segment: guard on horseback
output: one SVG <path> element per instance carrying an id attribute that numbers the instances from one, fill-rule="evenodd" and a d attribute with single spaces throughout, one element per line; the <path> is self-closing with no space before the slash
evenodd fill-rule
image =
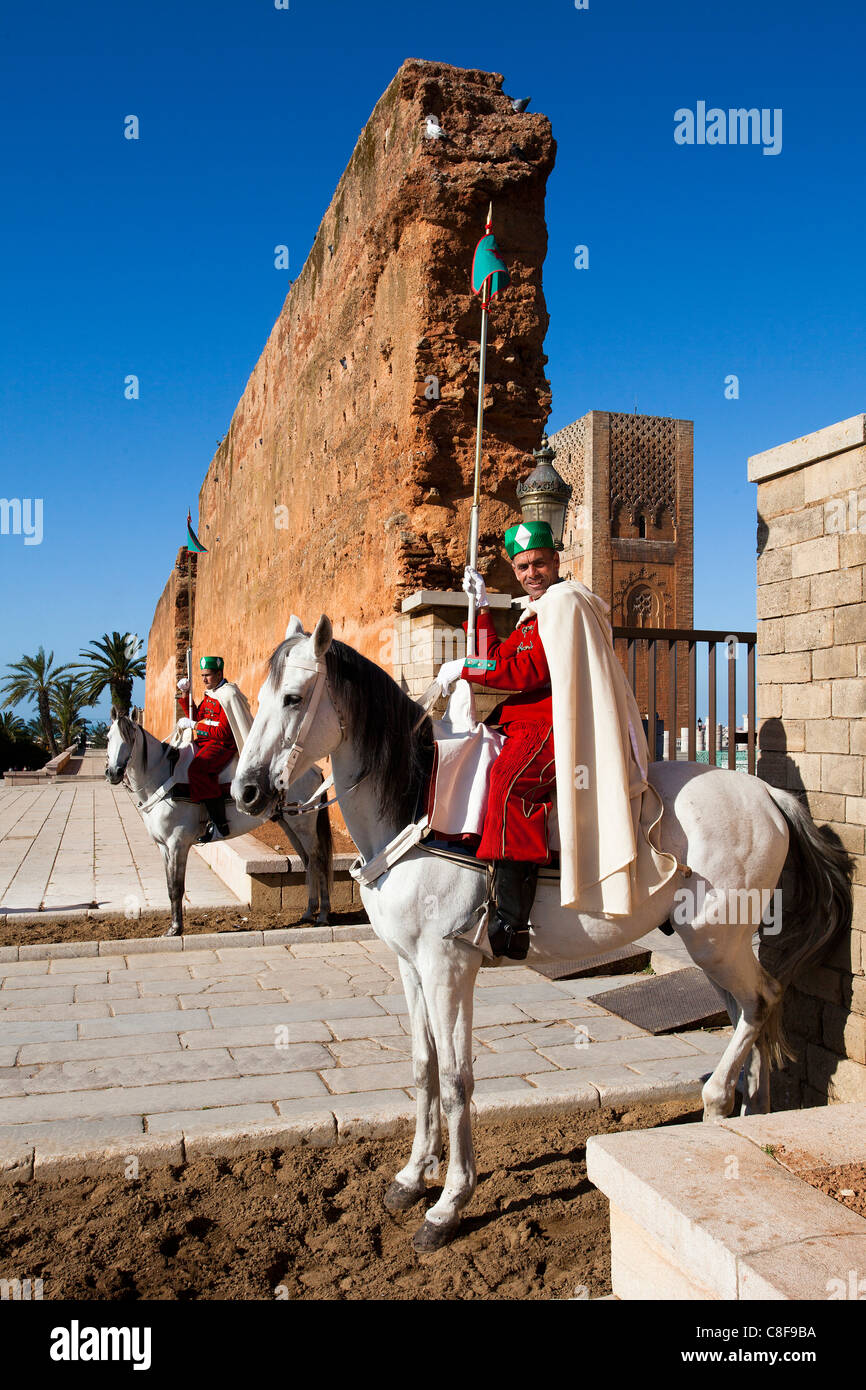
<path id="1" fill-rule="evenodd" d="M 463 587 L 476 601 L 479 658 L 446 662 L 436 679 L 444 692 L 456 678 L 489 688 L 514 692 L 500 703 L 485 722 L 501 731 L 506 740 L 490 774 L 487 810 L 477 857 L 492 861 L 495 910 L 487 927 L 492 953 L 522 960 L 528 955 L 529 917 L 535 893 L 539 865 L 550 863 L 549 821 L 555 782 L 551 679 L 535 613 L 526 617 L 513 634 L 501 642 L 493 626 L 484 578 L 474 569 L 467 566 Z M 544 521 L 513 525 L 505 534 L 505 547 L 517 579 L 532 601 L 539 599 L 559 578 L 559 558 L 550 528 Z"/>
<path id="2" fill-rule="evenodd" d="M 204 844 L 229 835 L 225 806 L 225 798 L 219 775 L 239 753 L 252 726 L 253 718 L 246 698 L 237 685 L 224 680 L 224 659 L 219 656 L 204 656 L 199 663 L 206 694 L 199 704 L 192 703 L 188 678 L 178 680 L 178 703 L 185 713 L 176 727 L 192 731 L 196 750 L 188 771 L 190 800 L 204 804 L 210 818 L 209 824 L 196 843 Z"/>

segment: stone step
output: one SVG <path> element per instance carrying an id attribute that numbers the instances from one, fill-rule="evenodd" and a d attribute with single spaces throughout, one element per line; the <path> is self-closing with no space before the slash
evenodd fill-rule
<path id="1" fill-rule="evenodd" d="M 287 909 L 295 911 L 307 906 L 306 874 L 299 856 L 274 849 L 249 833 L 203 846 L 194 846 L 195 851 L 231 891 L 243 902 L 254 908 L 269 910 Z M 349 875 L 349 868 L 357 856 L 349 853 L 335 853 L 333 857 L 333 884 L 331 894 L 331 907 L 335 911 L 363 910 L 357 886 Z"/>
<path id="2" fill-rule="evenodd" d="M 866 1105 L 852 1104 L 726 1120 L 713 1125 L 693 1124 L 591 1137 L 587 1144 L 587 1176 L 610 1200 L 613 1293 L 623 1300 L 805 1300 L 856 1297 L 843 1289 L 848 1271 L 866 1270 L 866 1220 L 810 1185 L 783 1164 L 783 1153 L 812 1155 L 813 1166 L 862 1162 L 866 1146 Z"/>

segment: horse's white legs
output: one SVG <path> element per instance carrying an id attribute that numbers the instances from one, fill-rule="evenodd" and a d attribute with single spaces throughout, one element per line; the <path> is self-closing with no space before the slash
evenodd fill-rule
<path id="1" fill-rule="evenodd" d="M 441 1100 L 449 1130 L 449 1160 L 445 1184 L 440 1198 L 428 1211 L 424 1223 L 416 1233 L 413 1244 L 418 1251 L 435 1249 L 447 1242 L 456 1231 L 462 1210 L 471 1198 L 477 1185 L 470 1107 L 474 1084 L 472 1064 L 472 1017 L 474 984 L 482 958 L 480 952 L 467 950 L 456 943 L 437 942 L 431 958 L 422 961 L 420 966 L 425 1000 L 432 1025 L 438 1059 Z"/>
<path id="2" fill-rule="evenodd" d="M 751 944 L 753 926 L 730 924 L 722 929 L 693 922 L 686 940 L 690 955 L 716 985 L 735 1000 L 739 1013 L 734 1032 L 718 1064 L 703 1088 L 704 1120 L 727 1118 L 733 1110 L 737 1082 L 741 1069 L 747 1061 L 745 1111 L 765 1113 L 769 1103 L 769 1055 L 767 1046 L 759 1040 L 768 1016 L 781 997 L 782 987 L 760 966 Z"/>
<path id="3" fill-rule="evenodd" d="M 442 1145 L 438 1063 L 435 1043 L 418 972 L 411 962 L 399 955 L 398 960 L 412 1028 L 412 1049 L 413 1071 L 417 1102 L 416 1128 L 409 1162 L 396 1175 L 385 1196 L 385 1207 L 393 1213 L 407 1210 L 424 1196 L 427 1178 L 437 1177 Z"/>
<path id="4" fill-rule="evenodd" d="M 770 1076 L 771 1072 L 770 1049 L 764 1037 L 760 1035 L 749 1056 L 744 1069 L 745 1096 L 741 1109 L 742 1114 L 765 1114 L 770 1112 Z"/>
<path id="5" fill-rule="evenodd" d="M 192 840 L 184 836 L 174 835 L 169 843 L 161 842 L 160 846 L 165 866 L 167 886 L 171 907 L 171 925 L 164 935 L 171 937 L 183 934 L 183 900 L 187 860 Z"/>

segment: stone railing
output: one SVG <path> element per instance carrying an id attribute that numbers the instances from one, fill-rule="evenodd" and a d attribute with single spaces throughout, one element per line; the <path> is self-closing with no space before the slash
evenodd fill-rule
<path id="1" fill-rule="evenodd" d="M 41 771 L 45 775 L 52 777 L 56 776 L 63 772 L 73 755 L 77 752 L 78 745 L 77 742 L 62 751 L 49 761 Z"/>

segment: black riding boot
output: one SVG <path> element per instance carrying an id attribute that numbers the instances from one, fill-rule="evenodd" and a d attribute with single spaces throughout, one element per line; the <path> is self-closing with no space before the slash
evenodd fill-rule
<path id="1" fill-rule="evenodd" d="M 215 830 L 222 838 L 227 838 L 229 833 L 225 807 L 225 799 L 222 795 L 216 798 L 205 799 L 203 803 L 210 818 L 210 823 L 195 843 L 202 844 L 210 843 L 215 837 Z"/>
<path id="2" fill-rule="evenodd" d="M 495 907 L 488 925 L 488 936 L 493 954 L 519 960 L 526 959 L 530 937 L 528 921 L 534 899 L 538 874 L 538 864 L 503 860 L 495 862 L 493 876 L 493 895 Z"/>

